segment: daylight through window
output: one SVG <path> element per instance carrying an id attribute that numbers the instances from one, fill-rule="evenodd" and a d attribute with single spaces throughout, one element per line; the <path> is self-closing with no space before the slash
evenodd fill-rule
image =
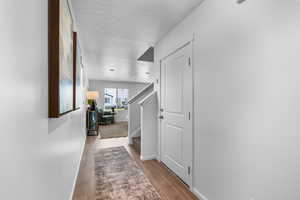
<path id="1" fill-rule="evenodd" d="M 112 108 L 123 110 L 121 109 L 127 110 L 128 94 L 128 89 L 112 88 L 105 88 L 104 96 L 105 94 L 104 101 L 104 106 L 105 110 L 109 110 Z"/>

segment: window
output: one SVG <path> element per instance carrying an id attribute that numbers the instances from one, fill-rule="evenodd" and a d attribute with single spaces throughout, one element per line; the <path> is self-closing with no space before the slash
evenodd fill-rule
<path id="1" fill-rule="evenodd" d="M 105 103 L 108 103 L 108 105 L 111 101 L 112 100 L 108 97 L 105 97 Z"/>
<path id="2" fill-rule="evenodd" d="M 105 95 L 104 100 L 105 98 L 104 109 L 106 110 L 110 110 L 111 108 L 120 109 L 120 110 L 125 109 L 127 110 L 128 94 L 128 89 L 112 88 L 105 88 L 104 96 Z"/>

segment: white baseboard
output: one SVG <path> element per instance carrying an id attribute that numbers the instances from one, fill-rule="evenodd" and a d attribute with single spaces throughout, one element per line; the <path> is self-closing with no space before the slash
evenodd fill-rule
<path id="1" fill-rule="evenodd" d="M 209 200 L 195 188 L 193 187 L 192 191 L 199 199 L 200 200 Z"/>
<path id="2" fill-rule="evenodd" d="M 140 159 L 143 161 L 152 160 L 156 160 L 157 159 L 157 155 L 148 155 L 144 156 L 140 156 Z"/>
<path id="3" fill-rule="evenodd" d="M 69 200 L 72 200 L 73 198 L 74 193 L 78 177 L 81 163 L 85 148 L 86 140 L 87 139 L 86 134 L 85 136 L 82 148 L 80 157 L 79 164 L 77 167 L 76 175 L 73 183 L 72 190 L 70 195 Z"/>

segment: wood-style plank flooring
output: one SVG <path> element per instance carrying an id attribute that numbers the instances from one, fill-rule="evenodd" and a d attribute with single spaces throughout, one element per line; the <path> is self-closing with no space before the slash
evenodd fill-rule
<path id="1" fill-rule="evenodd" d="M 79 173 L 73 197 L 73 200 L 95 200 L 95 185 L 94 162 L 94 153 L 97 149 L 102 148 L 107 148 L 111 147 L 124 146 L 132 157 L 143 170 L 146 176 L 157 190 L 161 196 L 162 200 L 195 200 L 197 199 L 179 179 L 172 173 L 161 163 L 157 161 L 146 161 L 142 162 L 139 158 L 139 154 L 131 147 L 127 145 L 128 139 L 126 138 L 121 138 L 107 139 L 101 140 L 96 137 L 87 137 L 84 153 L 82 159 Z"/>

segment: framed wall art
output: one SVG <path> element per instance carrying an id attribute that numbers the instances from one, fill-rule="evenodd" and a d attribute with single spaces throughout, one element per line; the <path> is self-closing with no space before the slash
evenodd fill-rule
<path id="1" fill-rule="evenodd" d="M 73 66 L 74 64 L 73 71 L 73 80 L 74 80 L 73 84 L 74 84 L 73 91 L 74 97 L 73 95 L 74 101 L 73 99 L 74 105 L 74 110 L 75 110 L 79 109 L 83 102 L 82 101 L 82 60 L 80 44 L 78 38 L 77 34 L 75 31 L 73 34 L 73 45 L 74 49 L 73 50 Z"/>
<path id="2" fill-rule="evenodd" d="M 49 45 L 49 113 L 49 118 L 57 118 L 74 110 L 74 64 L 73 66 L 74 59 L 73 50 L 74 52 L 73 41 L 74 43 L 73 34 L 73 21 L 69 4 L 67 0 L 49 0 Z"/>

